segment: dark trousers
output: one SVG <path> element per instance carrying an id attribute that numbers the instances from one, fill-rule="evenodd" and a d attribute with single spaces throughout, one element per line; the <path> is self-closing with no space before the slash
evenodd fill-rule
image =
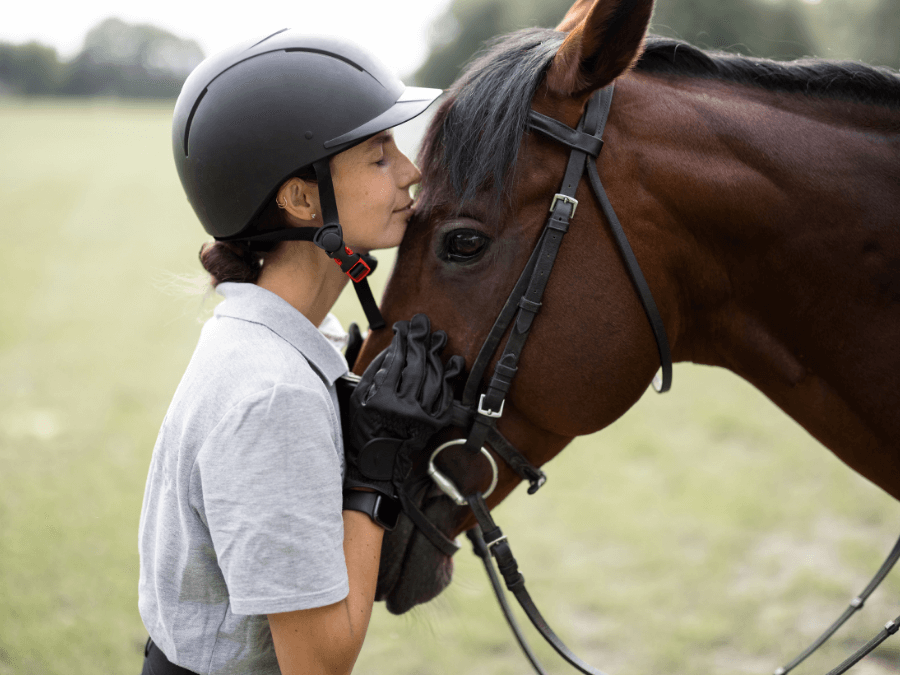
<path id="1" fill-rule="evenodd" d="M 145 658 L 141 675 L 196 675 L 195 673 L 170 662 L 163 652 L 149 638 L 145 647 Z"/>

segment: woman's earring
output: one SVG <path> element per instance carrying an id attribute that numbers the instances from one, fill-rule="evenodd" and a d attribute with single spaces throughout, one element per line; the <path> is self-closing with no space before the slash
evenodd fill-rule
<path id="1" fill-rule="evenodd" d="M 311 214 L 311 218 L 314 219 L 316 218 L 316 214 L 312 213 L 314 214 Z"/>
<path id="2" fill-rule="evenodd" d="M 285 201 L 279 201 L 277 197 L 276 200 L 276 205 L 281 209 L 285 209 L 286 205 Z"/>

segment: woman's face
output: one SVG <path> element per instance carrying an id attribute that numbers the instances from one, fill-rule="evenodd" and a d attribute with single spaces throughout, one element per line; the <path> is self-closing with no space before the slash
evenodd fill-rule
<path id="1" fill-rule="evenodd" d="M 361 252 L 398 246 L 412 213 L 412 199 L 408 189 L 420 180 L 421 174 L 408 158 L 397 148 L 391 130 L 387 130 L 335 156 L 330 163 L 337 204 L 345 242 L 353 251 Z"/>

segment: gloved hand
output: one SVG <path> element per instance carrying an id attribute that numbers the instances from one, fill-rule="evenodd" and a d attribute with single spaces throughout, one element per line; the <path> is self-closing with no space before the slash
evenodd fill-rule
<path id="1" fill-rule="evenodd" d="M 346 471 L 345 488 L 370 487 L 390 497 L 396 497 L 396 488 L 406 479 L 412 466 L 412 454 L 424 448 L 429 438 L 451 422 L 453 396 L 451 381 L 464 370 L 464 358 L 452 356 L 445 367 L 440 357 L 447 341 L 446 333 L 439 331 L 432 333 L 429 318 L 423 314 L 417 314 L 409 321 L 400 321 L 393 325 L 394 336 L 390 346 L 380 353 L 367 368 L 350 397 L 349 432 L 345 438 Z"/>

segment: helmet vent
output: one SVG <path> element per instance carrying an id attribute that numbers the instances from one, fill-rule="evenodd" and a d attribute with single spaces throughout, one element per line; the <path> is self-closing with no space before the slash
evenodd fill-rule
<path id="1" fill-rule="evenodd" d="M 252 49 L 262 43 L 277 35 L 289 30 L 289 28 L 284 28 L 265 37 L 247 49 Z"/>
<path id="2" fill-rule="evenodd" d="M 185 157 L 189 156 L 188 146 L 189 148 L 189 135 L 192 121 L 200 103 L 208 91 L 208 87 L 204 89 L 195 102 L 188 117 L 185 128 L 184 141 L 184 149 Z"/>
<path id="3" fill-rule="evenodd" d="M 306 52 L 319 54 L 340 60 L 355 68 L 361 72 L 365 72 L 365 69 L 357 63 L 342 55 L 324 50 L 309 48 L 286 48 L 284 52 Z"/>

